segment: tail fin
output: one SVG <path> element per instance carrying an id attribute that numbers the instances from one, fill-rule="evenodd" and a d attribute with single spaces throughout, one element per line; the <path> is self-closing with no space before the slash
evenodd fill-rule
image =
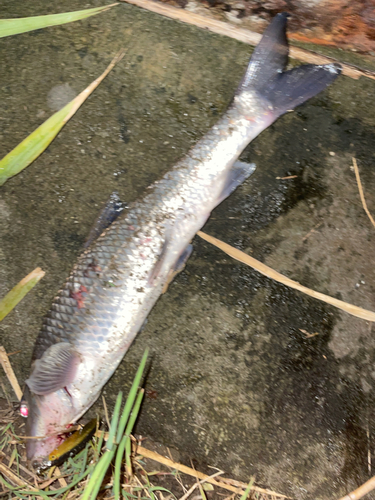
<path id="1" fill-rule="evenodd" d="M 265 31 L 259 44 L 255 49 L 244 77 L 237 90 L 236 96 L 248 90 L 255 90 L 273 106 L 273 114 L 275 118 L 294 108 L 319 93 L 335 80 L 341 72 L 341 66 L 337 64 L 319 65 L 303 65 L 285 72 L 289 50 L 286 35 L 288 13 L 277 14 Z"/>

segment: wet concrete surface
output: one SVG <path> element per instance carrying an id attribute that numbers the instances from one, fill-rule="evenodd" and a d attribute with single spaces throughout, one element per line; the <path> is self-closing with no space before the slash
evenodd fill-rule
<path id="1" fill-rule="evenodd" d="M 197 467 L 217 466 L 243 481 L 255 474 L 256 483 L 297 498 L 336 499 L 374 475 L 374 459 L 375 343 L 372 325 L 269 280 L 196 237 L 192 255 L 186 267 L 152 311 L 145 326 L 104 391 L 107 402 L 112 407 L 119 388 L 127 391 L 146 345 L 150 349 L 152 361 L 147 380 L 147 396 L 136 431 L 195 459 Z M 82 22 L 2 39 L 0 43 L 2 70 L 0 77 L 0 155 L 4 155 L 60 106 L 59 102 L 80 92 L 103 71 L 118 49 L 128 47 L 126 56 L 76 114 L 43 155 L 22 173 L 7 182 L 0 191 L 0 295 L 4 294 L 35 267 L 42 266 L 47 275 L 0 325 L 1 342 L 8 352 L 22 351 L 10 357 L 20 383 L 27 379 L 32 348 L 44 315 L 71 269 L 99 210 L 115 189 L 124 201 L 131 202 L 173 165 L 225 110 L 241 77 L 252 49 L 246 45 L 122 4 L 108 12 Z M 257 172 L 213 213 L 204 230 L 248 253 L 302 284 L 365 308 L 375 310 L 373 251 L 375 232 L 361 205 L 350 158 L 357 157 L 370 211 L 375 212 L 375 129 L 374 81 L 366 79 L 355 81 L 342 76 L 330 89 L 275 123 L 248 147 L 241 158 L 257 163 Z M 2 17 L 17 17 L 85 8 L 79 1 L 22 4 L 6 1 L 2 5 Z M 12 394 L 2 374 L 2 384 Z"/>

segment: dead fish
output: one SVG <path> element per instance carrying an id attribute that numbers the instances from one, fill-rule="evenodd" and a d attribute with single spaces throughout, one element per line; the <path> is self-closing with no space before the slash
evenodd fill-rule
<path id="1" fill-rule="evenodd" d="M 337 78 L 341 69 L 339 65 L 304 65 L 285 71 L 288 55 L 286 35 L 287 13 L 276 16 L 265 32 L 251 59 L 231 105 L 223 116 L 161 180 L 153 184 L 139 200 L 124 210 L 117 209 L 119 217 L 98 236 L 94 235 L 94 239 L 81 256 L 67 281 L 56 297 L 36 341 L 30 375 L 27 380 L 22 406 L 22 414 L 28 414 L 26 426 L 27 440 L 27 456 L 37 468 L 49 465 L 48 455 L 64 440 L 69 427 L 78 420 L 97 399 L 103 386 L 113 374 L 169 279 L 186 261 L 191 251 L 190 241 L 207 220 L 212 210 L 236 189 L 254 170 L 254 166 L 237 161 L 240 154 L 249 143 L 280 116 L 319 93 Z"/>

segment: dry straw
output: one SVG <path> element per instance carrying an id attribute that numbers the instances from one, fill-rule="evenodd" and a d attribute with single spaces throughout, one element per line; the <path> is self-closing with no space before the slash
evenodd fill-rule
<path id="1" fill-rule="evenodd" d="M 373 312 L 339 300 L 306 287 L 297 282 L 290 279 L 250 256 L 220 240 L 200 231 L 197 234 L 203 239 L 217 247 L 233 258 L 251 267 L 262 274 L 272 279 L 289 287 L 305 293 L 305 294 L 334 306 L 352 315 L 368 321 L 375 321 L 375 313 Z"/>

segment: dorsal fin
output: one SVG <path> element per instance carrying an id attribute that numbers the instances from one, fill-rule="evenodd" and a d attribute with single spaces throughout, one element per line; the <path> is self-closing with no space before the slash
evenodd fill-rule
<path id="1" fill-rule="evenodd" d="M 106 229 L 116 220 L 126 207 L 125 203 L 121 201 L 117 192 L 113 192 L 110 197 L 106 204 L 99 214 L 85 242 L 84 247 L 86 248 L 90 246 L 103 232 Z"/>

